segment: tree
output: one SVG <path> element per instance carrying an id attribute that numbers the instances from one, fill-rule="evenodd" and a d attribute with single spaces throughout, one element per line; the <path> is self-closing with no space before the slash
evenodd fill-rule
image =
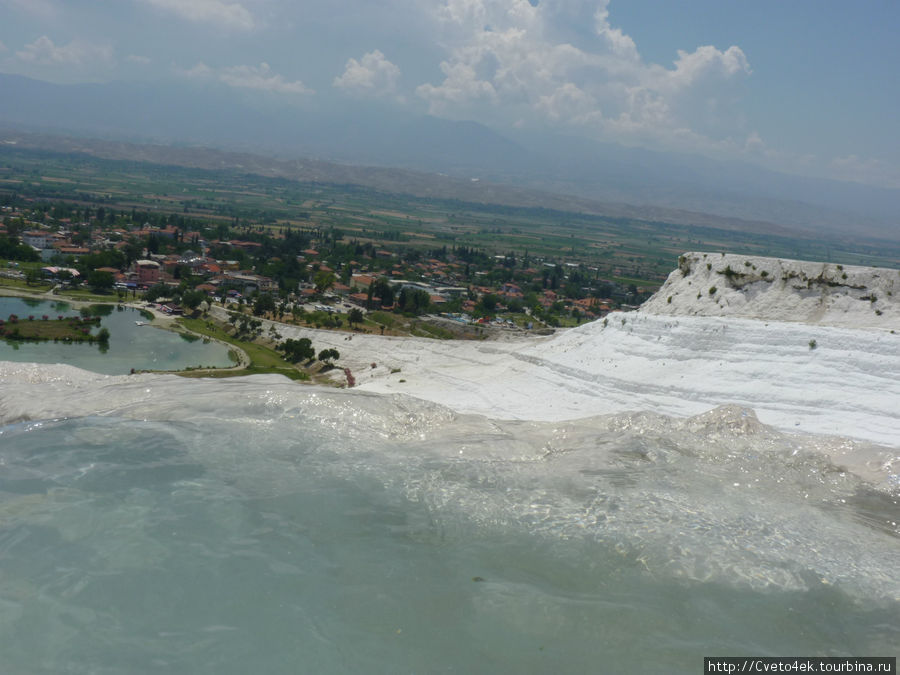
<path id="1" fill-rule="evenodd" d="M 353 324 L 359 324 L 363 322 L 364 318 L 363 312 L 358 308 L 354 308 L 349 311 L 348 317 L 348 323 L 352 329 Z"/>
<path id="2" fill-rule="evenodd" d="M 186 309 L 194 310 L 205 300 L 206 296 L 202 291 L 194 290 L 188 290 L 183 293 L 181 299 L 181 303 Z"/>
<path id="3" fill-rule="evenodd" d="M 277 348 L 285 353 L 285 359 L 294 363 L 303 360 L 312 360 L 315 356 L 315 351 L 309 338 L 302 338 L 298 339 L 288 339 L 279 345 Z"/>
<path id="4" fill-rule="evenodd" d="M 158 298 L 167 297 L 169 293 L 169 288 L 163 284 L 157 284 L 147 289 L 143 298 L 149 302 L 155 302 Z"/>
<path id="5" fill-rule="evenodd" d="M 159 238 L 155 235 L 151 234 L 148 238 L 146 246 L 148 253 L 155 254 L 159 252 L 160 244 Z"/>
<path id="6" fill-rule="evenodd" d="M 318 293 L 324 293 L 327 289 L 332 287 L 336 281 L 336 277 L 334 273 L 330 272 L 320 271 L 315 274 L 314 283 Z"/>
<path id="7" fill-rule="evenodd" d="M 381 307 L 389 307 L 394 305 L 394 293 L 393 289 L 388 281 L 385 277 L 381 277 L 374 282 L 373 292 L 375 296 L 381 298 Z"/>
<path id="8" fill-rule="evenodd" d="M 426 312 L 430 304 L 430 296 L 427 291 L 420 289 L 402 288 L 397 299 L 400 311 L 405 314 L 417 316 Z"/>
<path id="9" fill-rule="evenodd" d="M 276 309 L 276 305 L 275 298 L 269 293 L 259 294 L 254 303 L 253 310 L 254 315 L 260 316 L 268 312 L 274 312 Z"/>
<path id="10" fill-rule="evenodd" d="M 477 306 L 476 311 L 482 314 L 492 314 L 496 309 L 500 299 L 496 294 L 487 293 L 483 296 Z"/>
<path id="11" fill-rule="evenodd" d="M 12 260 L 30 261 L 35 262 L 41 260 L 40 256 L 32 247 L 18 242 L 18 240 L 11 236 L 12 220 L 8 218 L 4 220 L 10 220 L 10 224 L 6 225 L 8 231 L 10 231 L 10 236 L 0 235 L 0 258 Z"/>
<path id="12" fill-rule="evenodd" d="M 134 240 L 130 240 L 123 248 L 123 252 L 125 260 L 125 264 L 128 265 L 137 260 L 142 252 L 142 246 Z"/>
<path id="13" fill-rule="evenodd" d="M 99 270 L 94 270 L 88 274 L 87 283 L 94 292 L 106 292 L 113 288 L 114 282 L 114 278 L 111 272 Z"/>
<path id="14" fill-rule="evenodd" d="M 317 359 L 321 361 L 328 366 L 334 365 L 330 361 L 337 360 L 340 356 L 338 350 L 333 348 L 328 348 L 320 351 Z"/>

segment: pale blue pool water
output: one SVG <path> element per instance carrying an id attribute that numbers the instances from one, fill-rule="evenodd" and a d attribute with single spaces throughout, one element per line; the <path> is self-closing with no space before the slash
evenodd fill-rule
<path id="1" fill-rule="evenodd" d="M 385 397 L 294 393 L 267 383 L 195 382 L 147 386 L 167 404 L 125 419 L 117 415 L 23 422 L 0 428 L 0 649 L 5 673 L 699 673 L 704 655 L 894 655 L 900 640 L 900 545 L 897 498 L 833 468 L 792 441 L 777 437 L 725 439 L 610 421 L 566 424 L 564 429 L 462 417 Z"/>
<path id="2" fill-rule="evenodd" d="M 0 340 L 0 360 L 43 363 L 64 363 L 102 374 L 127 374 L 132 370 L 179 370 L 189 367 L 228 367 L 233 365 L 226 347 L 218 343 L 196 339 L 188 340 L 178 334 L 149 325 L 137 326 L 136 321 L 148 323 L 149 319 L 136 309 L 125 307 L 120 311 L 110 304 L 112 311 L 102 318 L 101 325 L 107 327 L 110 332 L 109 348 L 102 351 L 98 345 L 57 343 L 51 341 L 37 342 L 16 342 Z M 69 316 L 78 314 L 78 309 L 63 302 L 47 302 L 0 296 L 0 318 L 6 319 L 12 313 L 22 318 L 31 315 L 39 318 L 46 314 L 54 321 L 58 315 Z"/>

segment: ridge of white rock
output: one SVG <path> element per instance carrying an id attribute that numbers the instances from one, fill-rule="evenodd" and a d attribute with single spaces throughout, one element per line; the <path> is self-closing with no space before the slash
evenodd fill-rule
<path id="1" fill-rule="evenodd" d="M 656 294 L 641 307 L 641 312 L 660 315 L 735 317 L 796 322 L 841 327 L 900 330 L 900 270 L 718 253 L 690 252 L 679 257 L 679 264 Z"/>

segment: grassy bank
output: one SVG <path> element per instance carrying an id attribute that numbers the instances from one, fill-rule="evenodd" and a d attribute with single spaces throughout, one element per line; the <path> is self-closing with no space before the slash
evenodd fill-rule
<path id="1" fill-rule="evenodd" d="M 202 319 L 180 318 L 177 323 L 192 332 L 232 345 L 245 353 L 249 360 L 249 364 L 243 369 L 183 371 L 177 374 L 187 377 L 215 377 L 219 378 L 240 376 L 254 374 L 280 374 L 294 380 L 309 380 L 310 376 L 295 365 L 286 361 L 273 349 L 256 343 L 240 340 L 227 333 L 223 328 L 211 321 Z"/>
<path id="2" fill-rule="evenodd" d="M 42 282 L 30 283 L 25 280 L 6 277 L 0 277 L 0 287 L 10 289 L 17 292 L 21 291 L 24 294 L 38 294 L 45 293 L 52 289 L 52 284 Z"/>

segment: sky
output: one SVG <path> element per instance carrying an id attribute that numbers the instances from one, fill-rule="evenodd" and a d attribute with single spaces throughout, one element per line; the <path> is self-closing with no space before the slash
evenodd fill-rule
<path id="1" fill-rule="evenodd" d="M 501 133 L 550 132 L 666 151 L 678 151 L 752 163 L 787 172 L 900 188 L 900 39 L 900 4 L 895 0 L 866 0 L 857 4 L 827 0 L 473 0 L 0 0 L 0 71 L 58 83 L 129 81 L 212 83 L 290 106 L 345 106 L 361 100 L 377 100 L 384 106 L 451 119 L 479 121 Z"/>

